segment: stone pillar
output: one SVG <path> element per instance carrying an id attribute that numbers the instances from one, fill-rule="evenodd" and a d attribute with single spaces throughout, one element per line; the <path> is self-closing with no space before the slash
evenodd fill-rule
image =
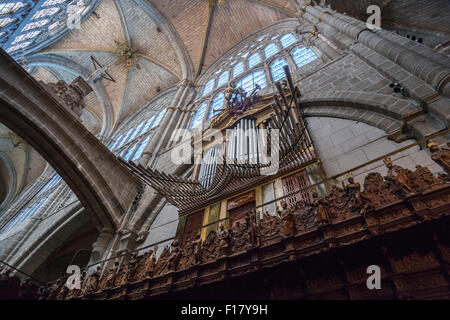
<path id="1" fill-rule="evenodd" d="M 140 164 L 144 166 L 148 166 L 151 159 L 157 152 L 157 148 L 158 144 L 161 140 L 164 133 L 169 122 L 172 118 L 174 112 L 175 106 L 177 106 L 184 91 L 186 86 L 186 82 L 180 83 L 180 85 L 173 99 L 170 107 L 168 107 L 166 112 L 160 124 L 153 135 L 153 137 L 150 141 L 145 148 L 142 156 L 140 160 Z"/>
<path id="2" fill-rule="evenodd" d="M 289 52 L 285 52 L 285 58 L 287 62 L 291 72 L 292 73 L 297 69 L 296 65 L 290 53 Z"/>
<path id="3" fill-rule="evenodd" d="M 374 32 L 365 28 L 365 24 L 358 22 L 354 19 L 346 18 L 345 20 L 333 12 L 326 11 L 318 6 L 308 6 L 306 9 L 307 12 L 324 23 L 330 26 L 348 36 L 356 42 L 357 41 L 372 49 L 400 66 L 412 74 L 415 75 L 430 85 L 445 96 L 450 98 L 450 69 L 444 65 L 437 63 L 418 53 L 410 50 L 402 46 L 395 42 L 380 36 L 380 32 Z M 355 20 L 355 25 L 346 21 Z"/>
<path id="4" fill-rule="evenodd" d="M 169 146 L 170 140 L 173 136 L 173 135 L 179 127 L 179 123 L 184 113 L 184 109 L 189 98 L 193 90 L 193 83 L 188 83 L 179 101 L 177 106 L 176 106 L 172 117 L 166 128 L 160 141 L 160 146 L 157 148 L 158 150 L 166 146 Z"/>
<path id="5" fill-rule="evenodd" d="M 341 55 L 337 52 L 338 48 L 334 47 L 330 41 L 324 36 L 320 34 L 319 34 L 317 38 L 313 39 L 310 40 L 311 44 L 319 49 L 325 59 L 323 59 L 324 62 L 328 62 L 340 56 Z"/>
<path id="6" fill-rule="evenodd" d="M 101 261 L 107 250 L 108 245 L 112 239 L 113 237 L 113 233 L 108 229 L 103 229 L 100 233 L 97 239 L 94 243 L 92 247 L 91 256 L 88 265 L 90 265 L 98 262 Z"/>

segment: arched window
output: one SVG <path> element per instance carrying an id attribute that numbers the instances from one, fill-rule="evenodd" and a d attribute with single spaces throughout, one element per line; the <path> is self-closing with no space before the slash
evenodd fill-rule
<path id="1" fill-rule="evenodd" d="M 11 22 L 12 22 L 16 20 L 16 18 L 12 18 L 8 17 L 6 18 L 0 19 L 0 28 L 1 28 L 5 26 Z"/>
<path id="2" fill-rule="evenodd" d="M 217 84 L 217 87 L 220 87 L 228 83 L 229 77 L 229 72 L 230 71 L 226 70 L 219 76 Z"/>
<path id="3" fill-rule="evenodd" d="M 190 129 L 192 129 L 200 125 L 203 121 L 207 105 L 206 101 L 205 103 L 204 101 L 198 108 L 195 114 L 194 115 L 192 122 L 190 126 Z"/>
<path id="4" fill-rule="evenodd" d="M 290 33 L 283 35 L 283 37 L 281 37 L 280 41 L 283 47 L 283 48 L 287 48 L 297 41 L 297 39 L 294 34 Z"/>
<path id="5" fill-rule="evenodd" d="M 233 71 L 233 78 L 234 78 L 240 75 L 244 72 L 244 61 L 243 63 L 242 61 L 238 63 L 234 66 Z"/>
<path id="6" fill-rule="evenodd" d="M 223 92 L 219 92 L 215 97 L 210 106 L 209 114 L 208 115 L 208 119 L 215 116 L 221 112 L 221 110 L 217 110 L 223 108 L 224 102 L 224 94 Z"/>
<path id="7" fill-rule="evenodd" d="M 142 129 L 144 124 L 145 124 L 145 122 L 141 122 L 140 124 L 135 130 L 129 139 L 131 142 L 135 137 L 139 136 L 140 133 Z"/>
<path id="8" fill-rule="evenodd" d="M 266 59 L 270 58 L 271 57 L 280 51 L 279 50 L 278 46 L 274 43 L 272 43 L 265 47 L 264 51 Z"/>
<path id="9" fill-rule="evenodd" d="M 151 137 L 151 135 L 148 135 L 140 144 L 134 156 L 133 155 L 132 161 L 134 161 L 141 157 L 142 154 L 146 145 L 147 145 Z"/>
<path id="10" fill-rule="evenodd" d="M 33 38 L 42 32 L 39 30 L 35 31 L 34 31 L 23 34 L 15 38 L 15 39 L 12 43 L 12 45 L 14 45 L 24 40 L 31 39 L 29 38 Z"/>
<path id="11" fill-rule="evenodd" d="M 119 148 L 128 143 L 129 141 L 129 139 L 134 130 L 134 128 L 131 128 L 127 133 L 124 138 L 121 142 L 120 145 L 117 146 L 117 148 Z"/>
<path id="12" fill-rule="evenodd" d="M 60 9 L 55 7 L 51 7 L 46 9 L 40 10 L 37 12 L 35 14 L 32 18 L 33 19 L 38 19 L 46 16 L 50 16 L 56 14 Z"/>
<path id="13" fill-rule="evenodd" d="M 56 36 L 56 30 L 68 29 L 67 18 L 73 12 L 72 7 L 77 6 L 76 13 L 80 14 L 83 21 L 87 13 L 92 13 L 93 6 L 99 2 L 95 0 L 86 0 L 82 1 L 74 0 L 24 0 L 20 1 L 16 0 L 0 0 L 0 25 L 2 37 L 3 37 L 1 47 L 13 56 L 19 55 L 23 54 L 25 50 L 32 50 L 33 46 L 43 45 L 47 39 Z M 6 25 L 9 30 L 2 30 Z"/>
<path id="14" fill-rule="evenodd" d="M 138 145 L 138 143 L 135 143 L 127 152 L 125 156 L 124 155 L 124 160 L 128 161 L 133 154 L 136 149 Z"/>
<path id="15" fill-rule="evenodd" d="M 156 116 L 154 115 L 152 115 L 147 122 L 144 127 L 143 130 L 144 133 L 147 132 L 149 128 Z"/>
<path id="16" fill-rule="evenodd" d="M 202 96 L 206 96 L 209 95 L 212 91 L 214 87 L 215 79 L 212 79 L 208 81 L 205 86 L 203 92 Z"/>
<path id="17" fill-rule="evenodd" d="M 248 68 L 250 69 L 257 65 L 262 61 L 259 53 L 253 53 L 248 59 Z"/>
<path id="18" fill-rule="evenodd" d="M 46 25 L 51 21 L 47 19 L 44 19 L 36 22 L 34 22 L 28 23 L 23 29 L 22 31 L 25 31 L 33 29 L 42 27 Z"/>
<path id="19" fill-rule="evenodd" d="M 47 2 L 46 0 L 42 6 L 44 6 L 42 7 L 53 5 L 62 3 L 66 1 L 67 0 L 47 0 Z"/>
<path id="20" fill-rule="evenodd" d="M 9 230 L 10 229 L 36 214 L 44 204 L 47 197 L 44 197 L 39 200 L 35 201 L 34 203 L 27 207 L 21 210 L 19 214 L 6 224 L 4 228 L 5 230 Z"/>
<path id="21" fill-rule="evenodd" d="M 318 58 L 317 56 L 312 49 L 302 46 L 303 47 L 296 46 L 298 47 L 295 47 L 291 54 L 295 63 L 297 67 L 300 67 L 309 63 L 313 61 Z"/>
<path id="22" fill-rule="evenodd" d="M 287 61 L 285 59 L 281 58 L 274 60 L 270 67 L 272 78 L 273 81 L 275 82 L 285 77 L 285 72 L 284 74 L 283 66 L 288 65 Z"/>
<path id="23" fill-rule="evenodd" d="M 107 148 L 111 151 L 113 151 L 120 142 L 123 137 L 123 135 L 118 136 L 120 137 L 116 137 L 116 139 L 110 143 L 109 147 Z"/>
<path id="24" fill-rule="evenodd" d="M 150 128 L 151 129 L 152 129 L 158 126 L 162 120 L 162 119 L 166 112 L 166 109 L 164 109 L 160 111 L 153 122 Z"/>
<path id="25" fill-rule="evenodd" d="M 259 70 L 249 74 L 237 82 L 236 87 L 241 87 L 248 93 L 249 93 L 255 89 L 256 84 L 258 84 L 261 88 L 265 88 L 267 85 L 267 81 L 266 76 L 264 70 Z"/>
<path id="26" fill-rule="evenodd" d="M 0 13 L 1 15 L 6 14 L 10 14 L 14 13 L 21 8 L 27 5 L 26 3 L 20 2 L 11 2 L 7 3 L 4 3 L 0 4 Z"/>

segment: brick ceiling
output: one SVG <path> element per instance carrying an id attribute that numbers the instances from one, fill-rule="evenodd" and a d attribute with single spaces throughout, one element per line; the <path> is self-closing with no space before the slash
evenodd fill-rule
<path id="1" fill-rule="evenodd" d="M 266 0 L 262 1 L 246 0 L 225 0 L 224 5 L 216 2 L 212 7 L 209 0 L 178 0 L 174 1 L 160 0 L 151 1 L 171 23 L 177 32 L 190 56 L 195 71 L 198 75 L 209 65 L 214 62 L 217 58 L 234 45 L 249 35 L 266 26 L 270 25 L 279 20 L 295 16 L 295 9 L 289 0 Z"/>

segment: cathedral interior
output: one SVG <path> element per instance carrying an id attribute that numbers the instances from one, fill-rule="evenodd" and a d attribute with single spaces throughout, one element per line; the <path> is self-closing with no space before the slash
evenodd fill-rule
<path id="1" fill-rule="evenodd" d="M 361 300 L 450 299 L 450 1 L 444 0 L 53 0 L 1 0 L 0 5 L 0 299 L 45 300 L 239 299 L 288 300 Z"/>

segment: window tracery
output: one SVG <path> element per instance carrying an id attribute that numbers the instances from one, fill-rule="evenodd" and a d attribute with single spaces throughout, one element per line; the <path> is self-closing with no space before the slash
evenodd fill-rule
<path id="1" fill-rule="evenodd" d="M 209 119 L 215 116 L 221 112 L 219 109 L 220 109 L 223 107 L 224 103 L 224 94 L 223 92 L 219 92 L 215 97 L 212 103 L 211 104 L 208 116 L 208 120 Z"/>
<path id="2" fill-rule="evenodd" d="M 30 51 L 45 43 L 49 43 L 51 39 L 56 33 L 68 30 L 67 25 L 68 9 L 72 5 L 76 5 L 82 21 L 86 18 L 89 13 L 99 4 L 99 0 L 24 0 L 20 1 L 14 0 L 10 0 L 5 3 L 0 3 L 0 15 L 8 15 L 7 17 L 0 19 L 0 46 L 14 57 L 17 55 L 23 55 L 24 51 Z M 28 30 L 33 30 L 32 34 Z"/>
<path id="3" fill-rule="evenodd" d="M 272 78 L 273 81 L 275 82 L 285 77 L 285 73 L 283 69 L 284 66 L 288 65 L 287 61 L 285 59 L 281 58 L 280 58 L 273 61 L 270 67 Z"/>
<path id="4" fill-rule="evenodd" d="M 206 121 L 219 113 L 209 114 L 215 109 L 219 109 L 213 106 L 216 97 L 219 93 L 219 88 L 221 88 L 228 82 L 234 80 L 237 87 L 241 86 L 247 92 L 251 92 L 257 83 L 263 89 L 284 77 L 283 66 L 289 65 L 290 69 L 301 67 L 319 58 L 312 49 L 300 43 L 298 37 L 291 31 L 273 34 L 266 34 L 257 38 L 254 43 L 244 45 L 238 53 L 225 58 L 221 68 L 211 73 L 212 77 L 207 80 L 200 98 L 195 102 L 198 106 L 197 109 L 205 107 L 205 110 L 209 110 L 208 117 L 204 120 Z M 198 126 L 196 113 L 194 115 L 196 121 L 192 120 L 190 129 L 194 128 L 193 123 Z M 216 88 L 212 91 L 209 84 L 217 80 Z M 253 70 L 262 67 L 262 70 Z"/>

